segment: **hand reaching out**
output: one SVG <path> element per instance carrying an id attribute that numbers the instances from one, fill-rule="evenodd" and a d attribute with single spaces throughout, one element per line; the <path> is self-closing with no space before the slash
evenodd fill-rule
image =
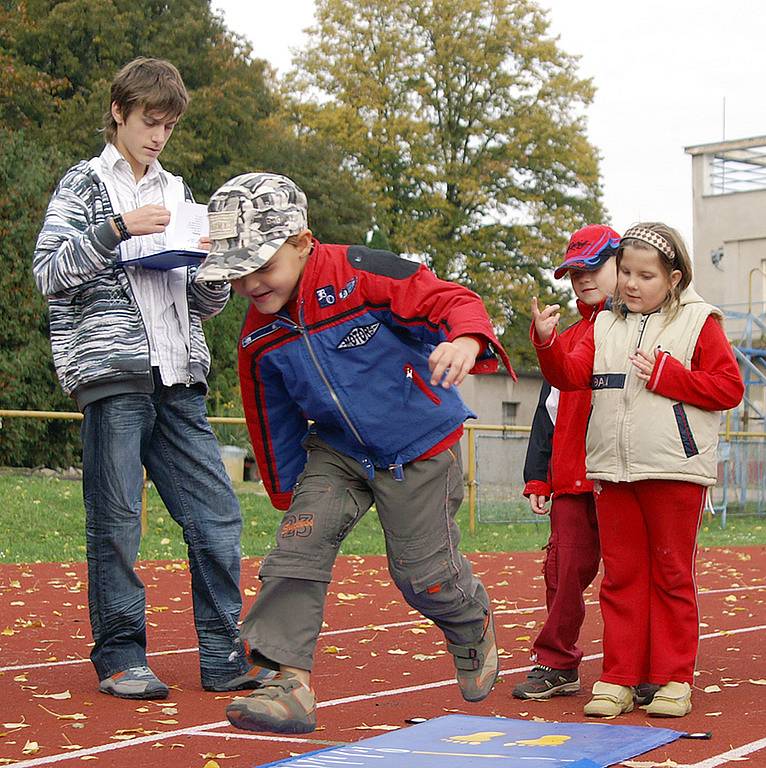
<path id="1" fill-rule="evenodd" d="M 479 343 L 476 339 L 469 336 L 461 336 L 450 342 L 441 342 L 433 351 L 429 357 L 428 364 L 432 374 L 430 382 L 433 387 L 441 383 L 443 389 L 448 389 L 453 385 L 459 385 L 474 366 L 478 353 L 481 348 Z"/>
<path id="2" fill-rule="evenodd" d="M 547 342 L 550 338 L 560 319 L 560 305 L 556 304 L 545 307 L 541 312 L 539 309 L 538 299 L 533 297 L 531 303 L 532 318 L 534 323 L 536 335 L 543 343 Z"/>
<path id="3" fill-rule="evenodd" d="M 644 381 L 649 381 L 654 367 L 659 350 L 659 348 L 654 348 L 650 355 L 639 349 L 628 357 L 637 370 L 637 376 Z"/>

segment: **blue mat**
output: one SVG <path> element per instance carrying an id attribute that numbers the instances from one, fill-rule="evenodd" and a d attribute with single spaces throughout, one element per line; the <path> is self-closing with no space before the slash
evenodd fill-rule
<path id="1" fill-rule="evenodd" d="M 606 768 L 678 739 L 683 733 L 669 729 L 615 725 L 599 723 L 551 723 L 531 722 L 512 719 L 449 715 L 348 745 L 328 748 L 268 764 L 272 766 L 291 766 L 295 768 L 340 768 L 344 766 L 384 768 L 467 768 L 477 766 L 496 768 L 500 766 L 531 768 Z"/>

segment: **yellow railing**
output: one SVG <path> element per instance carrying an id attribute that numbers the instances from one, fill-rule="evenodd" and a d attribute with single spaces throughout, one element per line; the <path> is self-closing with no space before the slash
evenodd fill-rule
<path id="1" fill-rule="evenodd" d="M 26 418 L 48 420 L 82 420 L 83 416 L 81 412 L 49 411 L 32 411 L 5 409 L 0 409 L 0 430 L 2 426 L 2 418 Z M 141 510 L 142 533 L 146 531 L 148 522 L 147 509 L 147 479 L 146 472 L 144 469 L 144 482 L 142 490 L 142 505 Z M 247 421 L 242 417 L 223 417 L 209 416 L 208 421 L 212 423 L 231 424 L 239 424 L 244 425 Z"/>

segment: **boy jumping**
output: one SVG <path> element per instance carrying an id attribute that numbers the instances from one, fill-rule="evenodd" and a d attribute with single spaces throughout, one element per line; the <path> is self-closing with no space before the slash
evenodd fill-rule
<path id="1" fill-rule="evenodd" d="M 374 503 L 385 535 L 390 574 L 407 602 L 442 629 L 455 663 L 459 688 L 466 701 L 480 701 L 489 694 L 500 668 L 487 592 L 458 548 L 460 533 L 454 519 L 463 497 L 463 475 L 459 445 L 464 420 L 473 416 L 455 389 L 469 372 L 494 372 L 498 366 L 495 352 L 514 375 L 479 297 L 462 286 L 441 280 L 420 264 L 365 247 L 320 244 L 307 227 L 307 197 L 289 178 L 267 173 L 248 173 L 230 180 L 215 193 L 209 203 L 212 249 L 197 275 L 197 281 L 230 281 L 235 291 L 251 301 L 239 343 L 240 380 L 246 416 L 261 475 L 274 506 L 287 511 L 277 532 L 277 542 L 260 567 L 261 590 L 240 631 L 253 662 L 280 672 L 250 697 L 237 699 L 226 708 L 231 724 L 249 730 L 302 733 L 316 728 L 316 698 L 310 687 L 310 673 L 332 567 L 341 542 Z"/>

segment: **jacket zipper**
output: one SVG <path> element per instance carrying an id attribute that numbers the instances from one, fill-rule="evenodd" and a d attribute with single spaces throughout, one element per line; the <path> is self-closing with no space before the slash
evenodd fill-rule
<path id="1" fill-rule="evenodd" d="M 309 338 L 307 330 L 303 324 L 303 308 L 302 301 L 299 310 L 299 323 L 296 323 L 279 315 L 281 319 L 300 334 L 303 340 L 310 357 L 320 377 L 327 388 L 340 414 L 351 432 L 363 448 L 368 449 L 364 441 L 348 415 L 339 398 L 326 376 L 320 364 Z"/>
<path id="2" fill-rule="evenodd" d="M 624 441 L 625 427 L 625 423 L 628 417 L 628 408 L 630 397 L 630 389 L 632 368 L 630 363 L 628 363 L 623 394 L 623 411 L 622 418 L 618 420 L 617 446 L 620 456 L 622 473 L 626 480 L 628 475 L 627 460 Z M 635 345 L 635 349 L 641 348 L 640 346 L 649 316 L 650 315 L 642 315 L 638 329 L 638 337 Z M 630 349 L 634 349 L 633 345 L 631 345 Z"/>
<path id="3" fill-rule="evenodd" d="M 437 405 L 441 405 L 441 399 L 428 387 L 426 383 L 417 371 L 416 372 L 410 363 L 404 365 L 406 380 L 405 398 L 409 398 L 409 392 L 413 383 L 427 398 Z"/>

